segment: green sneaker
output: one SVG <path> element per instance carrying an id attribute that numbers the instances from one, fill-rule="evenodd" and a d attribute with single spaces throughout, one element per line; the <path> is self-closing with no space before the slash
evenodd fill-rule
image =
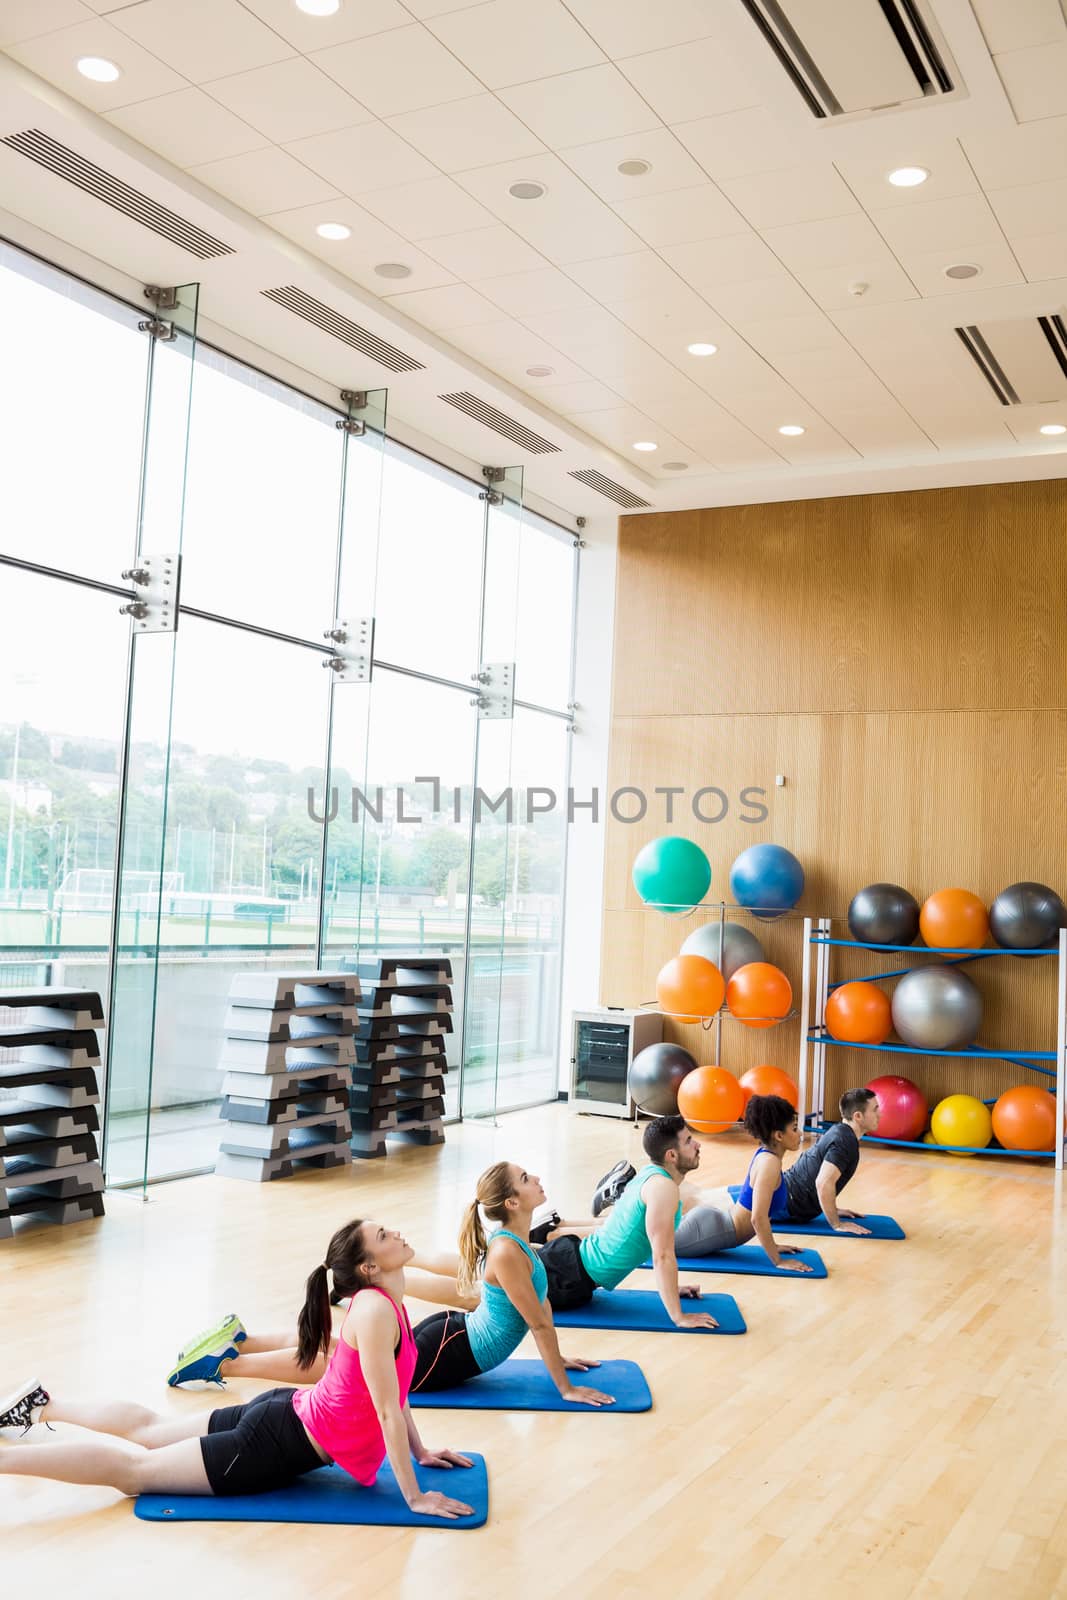
<path id="1" fill-rule="evenodd" d="M 246 1329 L 236 1314 L 231 1313 L 222 1318 L 219 1322 L 198 1334 L 193 1340 L 179 1350 L 179 1359 L 193 1358 L 217 1346 L 222 1342 L 240 1344 L 247 1339 Z"/>
<path id="2" fill-rule="evenodd" d="M 168 1375 L 168 1386 L 177 1387 L 192 1383 L 212 1383 L 220 1387 L 226 1387 L 220 1371 L 223 1362 L 239 1355 L 239 1344 L 247 1338 L 246 1331 L 236 1315 L 230 1314 L 218 1324 L 199 1335 L 188 1348 L 180 1352 L 176 1363 Z"/>

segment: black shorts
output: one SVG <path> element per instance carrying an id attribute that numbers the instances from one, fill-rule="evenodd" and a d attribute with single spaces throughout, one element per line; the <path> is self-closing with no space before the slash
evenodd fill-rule
<path id="1" fill-rule="evenodd" d="M 546 1244 L 540 1251 L 540 1258 L 545 1268 L 548 1280 L 547 1298 L 553 1310 L 567 1310 L 589 1304 L 598 1286 L 586 1271 L 580 1255 L 580 1236 L 572 1234 L 563 1234 Z"/>
<path id="2" fill-rule="evenodd" d="M 200 1441 L 206 1473 L 213 1493 L 219 1497 L 264 1492 L 286 1486 L 297 1478 L 326 1464 L 313 1446 L 292 1404 L 294 1388 L 277 1388 L 263 1392 L 248 1403 L 220 1408 L 211 1413 L 207 1434 Z"/>
<path id="3" fill-rule="evenodd" d="M 424 1319 L 412 1330 L 418 1354 L 410 1392 L 442 1390 L 461 1384 L 479 1375 L 481 1371 L 474 1358 L 466 1328 L 466 1313 L 454 1310 L 446 1310 Z"/>

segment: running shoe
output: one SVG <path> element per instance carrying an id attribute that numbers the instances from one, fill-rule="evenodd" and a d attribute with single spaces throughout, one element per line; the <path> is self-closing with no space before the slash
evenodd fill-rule
<path id="1" fill-rule="evenodd" d="M 5 1396 L 0 1396 L 0 1430 L 19 1428 L 24 1435 L 40 1418 L 40 1410 L 49 1403 L 50 1396 L 36 1378 L 23 1383 L 14 1391 Z"/>
<path id="2" fill-rule="evenodd" d="M 533 1214 L 530 1230 L 530 1243 L 543 1246 L 547 1241 L 550 1233 L 560 1226 L 562 1220 L 558 1212 L 550 1206 L 540 1206 Z"/>
<path id="3" fill-rule="evenodd" d="M 600 1216 L 602 1212 L 617 1201 L 628 1184 L 636 1174 L 636 1168 L 625 1158 L 615 1164 L 599 1182 L 593 1196 L 591 1209 L 594 1217 Z"/>
<path id="4" fill-rule="evenodd" d="M 239 1354 L 239 1345 L 247 1339 L 246 1331 L 235 1315 L 231 1314 L 214 1328 L 205 1331 L 185 1350 L 181 1352 L 167 1379 L 169 1386 L 178 1387 L 197 1383 L 226 1387 L 220 1368 L 224 1361 L 235 1359 Z"/>
<path id="5" fill-rule="evenodd" d="M 179 1350 L 179 1359 L 193 1357 L 215 1348 L 224 1340 L 238 1345 L 247 1339 L 247 1333 L 243 1324 L 236 1315 L 231 1313 L 222 1318 L 219 1322 L 198 1334 L 190 1343 Z"/>

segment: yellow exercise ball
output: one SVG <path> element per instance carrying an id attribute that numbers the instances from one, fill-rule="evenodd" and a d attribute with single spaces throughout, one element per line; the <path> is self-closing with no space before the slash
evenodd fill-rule
<path id="1" fill-rule="evenodd" d="M 945 1098 L 935 1107 L 931 1120 L 931 1130 L 936 1144 L 944 1146 L 965 1146 L 984 1148 L 991 1142 L 993 1130 L 991 1110 L 975 1097 L 967 1094 L 954 1094 Z"/>

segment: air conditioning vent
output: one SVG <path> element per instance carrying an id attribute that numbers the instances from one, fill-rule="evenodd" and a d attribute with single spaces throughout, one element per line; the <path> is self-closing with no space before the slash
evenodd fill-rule
<path id="1" fill-rule="evenodd" d="M 424 364 L 345 316 L 294 286 L 290 285 L 261 291 L 264 296 L 393 372 L 404 373 L 425 370 Z"/>
<path id="2" fill-rule="evenodd" d="M 1067 399 L 1067 327 L 1061 314 L 1054 312 L 1035 318 L 957 327 L 955 332 L 999 402 L 1004 406 L 1040 404 Z"/>
<path id="3" fill-rule="evenodd" d="M 652 504 L 592 468 L 579 471 L 571 471 L 568 475 L 585 486 L 599 493 L 627 510 L 650 509 Z"/>
<path id="4" fill-rule="evenodd" d="M 740 0 L 814 116 L 821 118 L 840 117 L 907 105 L 951 94 L 959 86 L 935 22 L 917 0 L 787 0 Z"/>
<path id="5" fill-rule="evenodd" d="M 167 208 L 39 130 L 31 129 L 6 136 L 0 141 L 14 150 L 201 260 L 207 260 L 235 253 L 234 248 Z"/>
<path id="6" fill-rule="evenodd" d="M 468 392 L 461 391 L 448 394 L 440 394 L 438 398 L 531 454 L 559 453 L 560 447 L 533 432 L 515 420 Z"/>

